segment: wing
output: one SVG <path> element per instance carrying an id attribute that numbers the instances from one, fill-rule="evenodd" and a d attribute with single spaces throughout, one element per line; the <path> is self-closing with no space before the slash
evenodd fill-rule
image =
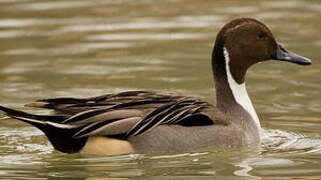
<path id="1" fill-rule="evenodd" d="M 108 94 L 96 97 L 79 99 L 75 98 L 65 98 L 45 99 L 39 100 L 35 102 L 25 105 L 30 107 L 45 108 L 55 110 L 57 113 L 61 113 L 67 115 L 73 115 L 89 110 L 105 108 L 118 109 L 138 109 L 146 113 L 162 105 L 162 104 L 171 102 L 182 97 L 177 95 L 171 94 L 166 94 L 157 92 L 139 91 L 129 91 L 116 94 Z"/>
<path id="2" fill-rule="evenodd" d="M 128 117 L 123 113 L 124 117 L 118 118 L 111 118 L 107 121 L 106 119 L 101 117 L 113 112 L 121 111 L 122 110 L 112 109 L 98 110 L 87 112 L 97 114 L 93 116 L 86 113 L 74 116 L 63 122 L 69 124 L 90 123 L 74 135 L 74 138 L 79 138 L 97 135 L 117 137 L 126 139 L 132 136 L 136 136 L 149 131 L 160 125 L 169 125 L 176 124 L 184 126 L 193 126 L 210 125 L 218 123 L 222 124 L 221 121 L 213 121 L 210 111 L 213 107 L 209 104 L 193 98 L 184 98 L 183 97 L 163 104 L 152 110 L 151 112 L 144 114 L 135 109 L 130 110 L 135 116 Z M 96 119 L 97 121 L 93 123 Z"/>
<path id="3" fill-rule="evenodd" d="M 194 98 L 181 96 L 173 94 L 147 91 L 129 91 L 121 93 L 105 95 L 86 99 L 66 98 L 47 99 L 39 100 L 33 103 L 27 105 L 27 106 L 52 109 L 58 112 L 65 114 L 66 118 L 58 123 L 75 127 L 83 127 L 73 137 L 79 138 L 96 135 L 113 136 L 117 136 L 120 138 L 126 138 L 147 132 L 160 125 L 165 125 L 178 124 L 186 126 L 196 126 L 213 124 L 216 120 L 215 124 L 221 124 L 227 121 L 222 120 L 224 116 L 215 108 L 209 103 Z"/>

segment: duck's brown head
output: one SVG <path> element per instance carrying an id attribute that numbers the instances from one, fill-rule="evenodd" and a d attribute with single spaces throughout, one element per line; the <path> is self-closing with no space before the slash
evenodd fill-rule
<path id="1" fill-rule="evenodd" d="M 213 66 L 221 66 L 218 64 L 227 64 L 232 75 L 234 80 L 239 84 L 243 83 L 244 81 L 246 70 L 252 65 L 256 63 L 272 59 L 282 61 L 286 61 L 303 65 L 308 65 L 312 63 L 309 59 L 302 57 L 290 52 L 281 46 L 275 39 L 273 35 L 267 26 L 261 22 L 255 19 L 247 18 L 240 18 L 231 21 L 224 26 L 220 31 L 217 36 L 213 52 Z"/>

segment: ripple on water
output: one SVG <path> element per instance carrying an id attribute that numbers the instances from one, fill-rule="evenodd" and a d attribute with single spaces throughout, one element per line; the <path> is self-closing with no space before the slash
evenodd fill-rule
<path id="1" fill-rule="evenodd" d="M 314 153 L 320 154 L 321 152 L 321 135 L 314 134 L 314 137 L 310 134 L 306 134 L 300 133 L 290 132 L 274 129 L 268 129 L 263 131 L 262 147 L 263 149 L 262 153 L 280 153 L 283 155 L 290 154 L 294 153 L 298 155 L 299 154 Z"/>
<path id="2" fill-rule="evenodd" d="M 31 49 L 33 48 L 14 49 L 8 50 L 3 52 L 3 54 L 10 55 L 47 55 L 45 56 L 52 55 L 68 55 L 79 54 L 88 53 L 101 49 L 120 49 L 129 48 L 134 47 L 132 48 L 140 47 L 144 45 L 143 43 L 139 43 L 133 42 L 134 43 L 126 42 L 93 42 L 89 43 L 80 43 L 68 45 L 60 48 L 51 48 L 35 49 L 37 48 Z"/>
<path id="3" fill-rule="evenodd" d="M 89 23 L 90 24 L 73 25 L 62 27 L 60 31 L 63 32 L 88 32 L 101 31 L 130 30 L 134 30 L 145 29 L 144 30 L 159 29 L 157 30 L 163 29 L 184 28 L 189 29 L 210 27 L 218 25 L 224 18 L 223 16 L 192 16 L 190 17 L 184 16 L 180 17 L 177 17 L 172 20 L 165 19 L 151 18 L 149 20 L 136 18 L 134 21 L 122 23 L 118 23 L 106 24 L 106 22 L 100 23 L 96 22 L 95 24 Z"/>
<path id="4" fill-rule="evenodd" d="M 25 36 L 26 32 L 23 30 L 2 30 L 0 33 L 0 38 L 15 38 L 21 36 Z"/>
<path id="5" fill-rule="evenodd" d="M 31 157 L 33 153 L 38 153 L 45 154 L 50 153 L 54 150 L 53 149 L 44 136 L 42 132 L 31 127 L 30 126 L 26 127 L 21 127 L 17 128 L 0 128 L 0 132 L 1 148 L 3 152 L 0 153 L 4 153 L 9 155 L 9 157 L 5 156 L 1 156 L 0 158 L 0 162 L 4 162 L 6 163 L 8 159 L 9 159 L 13 156 L 18 158 L 17 159 L 16 163 L 19 163 L 18 159 L 22 157 L 21 161 L 22 161 L 26 160 L 24 155 L 29 154 Z M 13 153 L 13 155 L 9 154 Z"/>
<path id="6" fill-rule="evenodd" d="M 70 1 L 52 2 L 48 1 L 46 2 L 37 2 L 26 4 L 21 5 L 17 5 L 13 8 L 24 10 L 35 10 L 40 11 L 53 10 L 70 8 L 85 7 L 92 5 L 92 2 L 88 1 Z"/>
<path id="7" fill-rule="evenodd" d="M 244 7 L 228 7 L 220 9 L 217 9 L 217 11 L 226 12 L 233 13 L 242 14 L 249 13 L 253 13 L 259 11 L 259 8 L 252 6 L 246 6 Z"/>
<path id="8" fill-rule="evenodd" d="M 121 73 L 125 73 L 138 72 L 143 71 L 141 72 L 152 71 L 164 71 L 169 69 L 170 68 L 160 67 L 127 67 L 119 68 L 121 67 L 103 66 L 97 66 L 93 65 L 89 66 L 84 66 L 78 65 L 80 66 L 75 66 L 71 68 L 64 70 L 60 70 L 59 72 L 63 74 L 81 74 L 100 75 L 112 75 Z"/>
<path id="9" fill-rule="evenodd" d="M 272 8 L 293 8 L 302 7 L 304 6 L 308 4 L 301 1 L 282 1 L 284 2 L 276 1 L 271 1 L 269 2 L 263 2 L 261 3 L 263 7 Z"/>
<path id="10" fill-rule="evenodd" d="M 49 62 L 45 61 L 22 61 L 20 62 L 13 62 L 8 65 L 4 68 L 0 69 L 0 72 L 4 74 L 19 74 L 24 73 L 35 70 L 36 69 L 41 69 L 46 67 L 47 65 L 48 67 Z"/>
<path id="11" fill-rule="evenodd" d="M 189 39 L 198 39 L 207 37 L 207 36 L 203 34 L 193 33 L 155 33 L 149 34 L 143 33 L 145 34 L 139 33 L 133 33 L 129 34 L 125 33 L 120 34 L 116 34 L 112 33 L 114 34 L 108 34 L 92 35 L 87 37 L 88 40 L 103 41 L 109 40 L 107 41 L 116 40 L 131 40 L 129 41 L 136 40 L 157 40 L 182 39 L 182 40 Z"/>

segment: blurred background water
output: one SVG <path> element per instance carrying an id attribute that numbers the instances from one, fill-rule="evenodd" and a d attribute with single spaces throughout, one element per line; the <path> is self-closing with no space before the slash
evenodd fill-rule
<path id="1" fill-rule="evenodd" d="M 247 87 L 264 129 L 262 145 L 258 147 L 248 147 L 233 149 L 208 149 L 169 155 L 128 155 L 109 157 L 86 156 L 77 154 L 69 155 L 54 151 L 42 133 L 29 125 L 9 119 L 0 121 L 0 179 L 114 179 L 209 179 L 218 178 L 237 179 L 241 178 L 250 179 L 291 179 L 321 179 L 321 107 L 320 84 L 321 63 L 320 59 L 321 39 L 321 2 L 312 0 L 301 1 L 283 0 L 214 1 L 202 0 L 198 1 L 186 0 L 76 0 L 72 1 L 62 0 L 57 1 L 37 0 L 0 0 L 0 104 L 37 113 L 46 113 L 42 110 L 32 110 L 21 106 L 28 102 L 47 97 L 60 97 L 64 96 L 85 97 L 126 90 L 152 90 L 173 91 L 201 98 L 214 103 L 214 95 L 212 75 L 210 67 L 210 56 L 217 31 L 228 21 L 237 17 L 251 17 L 258 18 L 269 26 L 278 40 L 291 50 L 312 59 L 314 65 L 306 67 L 272 61 L 259 64 L 250 69 L 247 75 Z"/>

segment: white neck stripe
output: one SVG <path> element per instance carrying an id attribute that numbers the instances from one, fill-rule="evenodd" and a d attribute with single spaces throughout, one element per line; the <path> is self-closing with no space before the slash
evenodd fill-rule
<path id="1" fill-rule="evenodd" d="M 233 96 L 237 103 L 243 107 L 250 115 L 259 129 L 260 131 L 261 127 L 260 122 L 255 110 L 249 97 L 246 89 L 245 82 L 241 84 L 238 84 L 232 76 L 230 69 L 229 63 L 230 61 L 229 55 L 227 50 L 224 46 L 223 50 L 224 52 L 225 63 L 228 83 L 232 92 Z"/>

